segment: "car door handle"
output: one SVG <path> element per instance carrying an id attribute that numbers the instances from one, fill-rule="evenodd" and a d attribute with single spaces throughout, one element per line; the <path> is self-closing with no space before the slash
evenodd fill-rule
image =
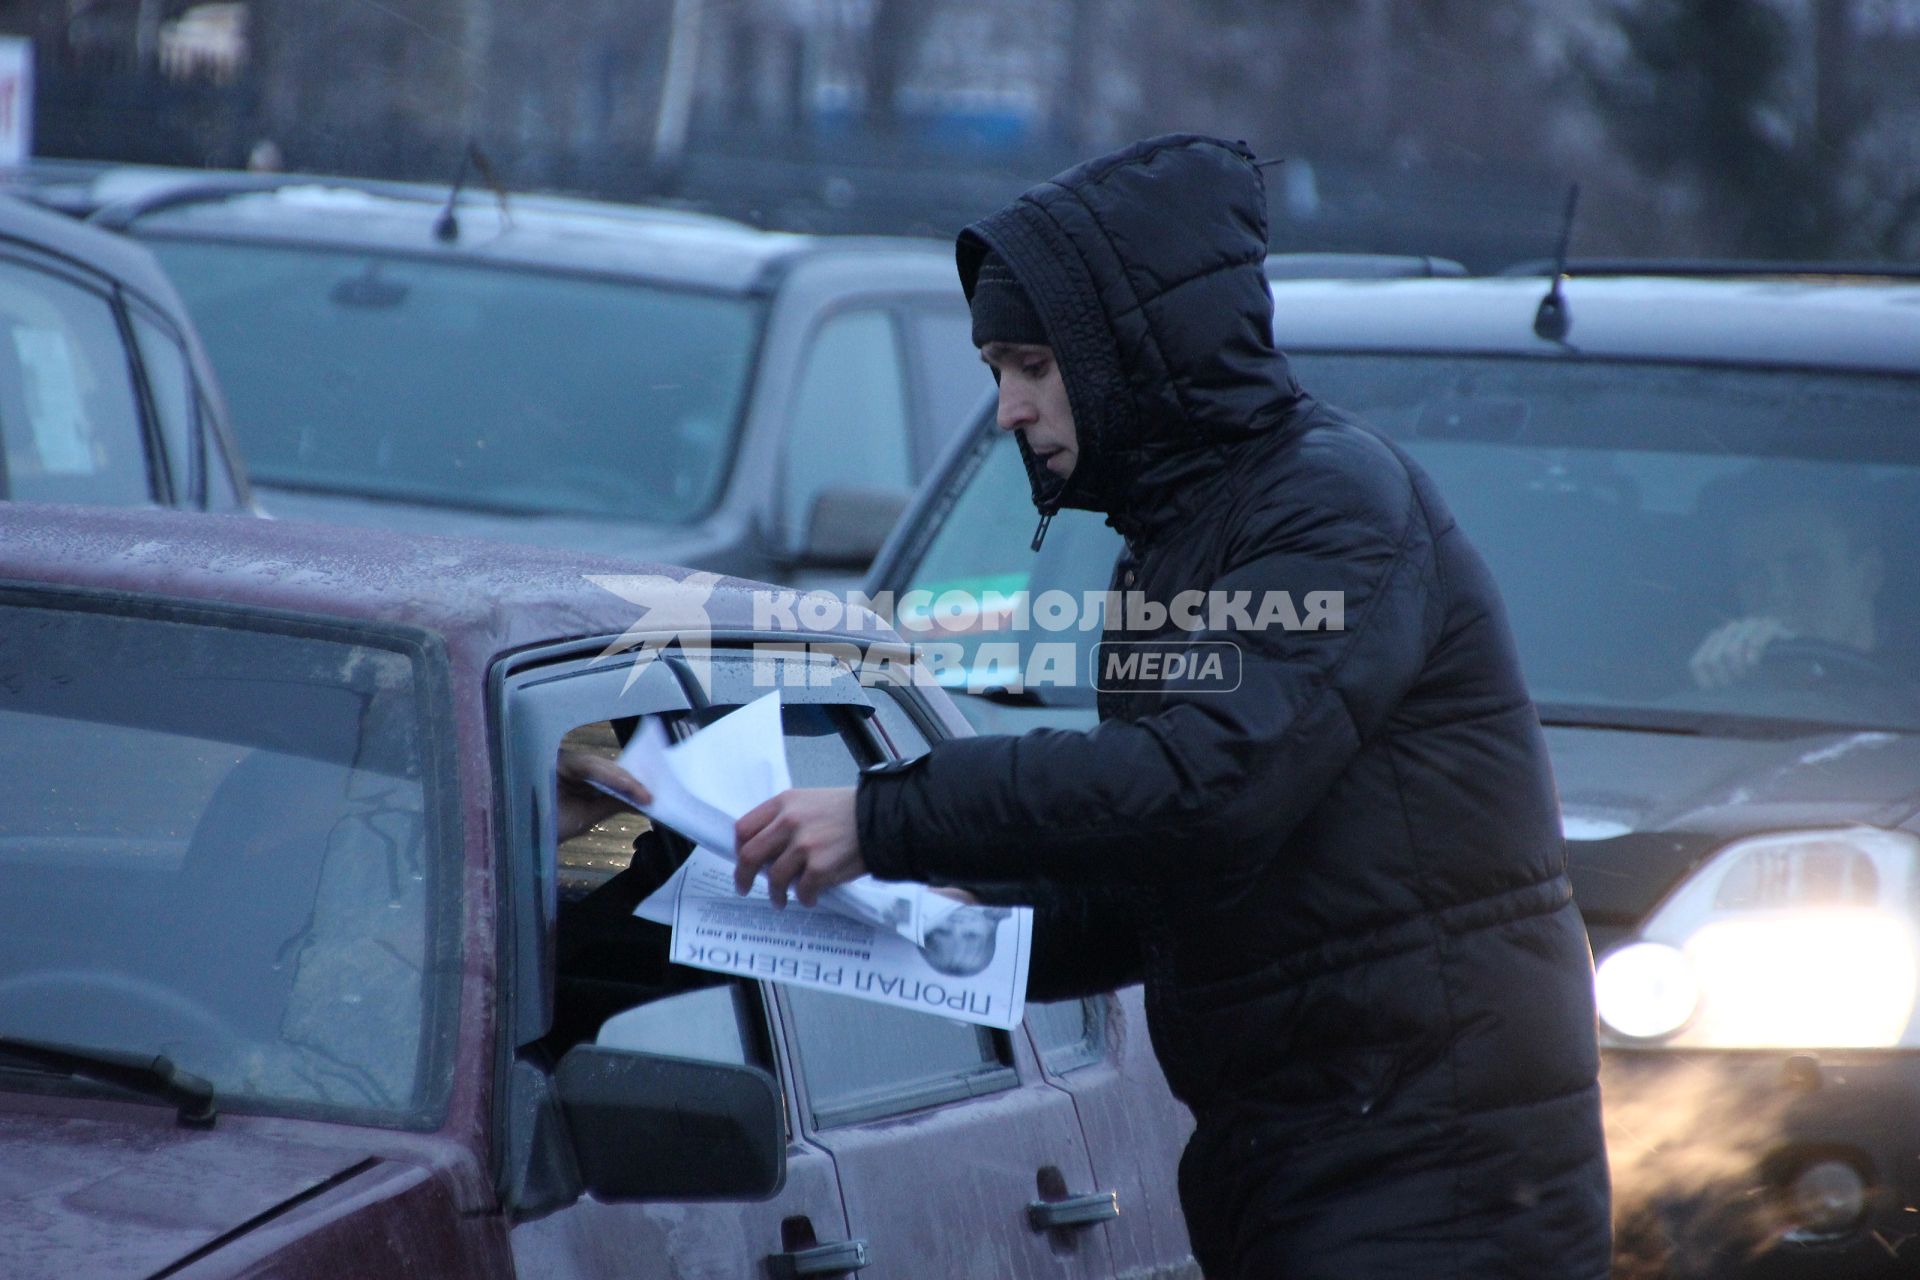
<path id="1" fill-rule="evenodd" d="M 773 1280 L 793 1280 L 798 1277 L 844 1275 L 867 1267 L 872 1262 L 865 1239 L 853 1239 L 824 1244 L 787 1252 L 769 1254 L 767 1258 L 768 1271 Z"/>
<path id="2" fill-rule="evenodd" d="M 1027 1210 L 1030 1223 L 1035 1231 L 1065 1228 L 1081 1228 L 1120 1217 L 1116 1191 L 1106 1191 L 1071 1197 L 1059 1200 L 1030 1202 Z"/>

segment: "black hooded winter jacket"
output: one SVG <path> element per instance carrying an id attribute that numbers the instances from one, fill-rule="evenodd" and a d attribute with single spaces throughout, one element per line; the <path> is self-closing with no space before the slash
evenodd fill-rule
<path id="1" fill-rule="evenodd" d="M 1043 514 L 1068 505 L 1103 511 L 1127 542 L 1112 585 L 1164 605 L 1186 590 L 1248 593 L 1250 616 L 1267 592 L 1342 594 L 1341 629 L 1200 631 L 1189 638 L 1237 644 L 1244 668 L 1237 689 L 1102 695 L 1098 728 L 945 741 L 918 760 L 864 775 L 858 791 L 859 841 L 870 870 L 885 878 L 1006 885 L 1038 906 L 1031 994 L 1045 1000 L 1145 981 L 1151 1034 L 1168 1080 L 1198 1123 L 1180 1171 L 1194 1251 L 1210 1275 L 1244 1277 L 1602 1277 L 1608 1271 L 1609 1221 L 1589 953 L 1570 891 L 1550 766 L 1494 583 L 1421 470 L 1391 444 L 1302 392 L 1272 344 L 1264 186 L 1244 147 L 1185 135 L 1152 140 L 1074 168 L 963 232 L 958 251 L 966 291 L 988 249 L 1004 258 L 1042 317 L 1075 414 L 1080 459 L 1063 484 L 1022 451 Z"/>

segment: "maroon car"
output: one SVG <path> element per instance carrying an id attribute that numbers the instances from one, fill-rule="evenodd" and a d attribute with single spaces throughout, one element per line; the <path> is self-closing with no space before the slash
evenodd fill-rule
<path id="1" fill-rule="evenodd" d="M 829 785 L 967 728 L 940 691 L 868 679 L 897 643 L 887 631 L 757 630 L 753 584 L 525 549 L 215 516 L 16 505 L 0 509 L 0 1274 L 6 1277 L 677 1276 L 1047 1277 L 1195 1275 L 1171 1187 L 1185 1120 L 1151 1063 L 1136 993 L 1033 1009 L 1016 1035 L 844 998 L 686 969 L 667 962 L 665 929 L 633 918 L 631 905 L 686 852 L 678 838 L 631 814 L 555 848 L 555 760 L 562 747 L 612 753 L 646 715 L 685 731 L 760 692 L 781 666 L 788 750 L 797 785 Z M 620 1048 L 600 1042 L 617 1014 Z"/>

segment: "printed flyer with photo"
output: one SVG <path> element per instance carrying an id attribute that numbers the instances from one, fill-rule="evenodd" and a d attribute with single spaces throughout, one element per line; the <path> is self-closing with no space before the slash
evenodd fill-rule
<path id="1" fill-rule="evenodd" d="M 1023 1016 L 1033 917 L 1029 907 L 989 907 L 963 902 L 927 886 L 861 878 L 823 893 L 818 906 L 774 908 L 763 880 L 745 897 L 734 891 L 733 828 L 737 818 L 790 786 L 777 690 L 723 717 L 681 742 L 670 743 L 659 720 L 647 719 L 620 758 L 621 765 L 648 787 L 654 797 L 647 814 L 697 845 L 685 865 L 635 910 L 637 915 L 672 927 L 671 958 L 678 964 L 823 990 L 1001 1029 L 1012 1029 Z"/>

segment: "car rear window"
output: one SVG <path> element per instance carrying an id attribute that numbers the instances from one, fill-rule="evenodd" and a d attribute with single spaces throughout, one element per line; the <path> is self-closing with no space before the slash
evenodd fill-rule
<path id="1" fill-rule="evenodd" d="M 725 478 L 757 339 L 760 306 L 749 299 L 594 278 L 321 249 L 157 239 L 150 243 L 184 296 L 226 391 L 235 432 L 255 480 L 261 484 L 513 512 L 615 517 L 666 523 L 690 522 L 713 506 Z"/>

